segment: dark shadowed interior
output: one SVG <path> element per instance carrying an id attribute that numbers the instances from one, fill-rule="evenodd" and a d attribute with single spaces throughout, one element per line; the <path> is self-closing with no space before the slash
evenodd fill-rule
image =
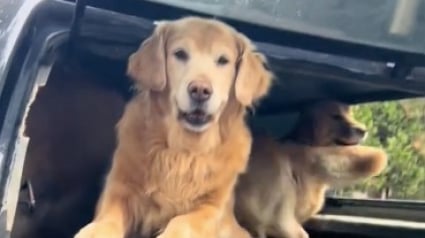
<path id="1" fill-rule="evenodd" d="M 30 137 L 22 179 L 19 201 L 12 237 L 70 237 L 80 227 L 91 219 L 104 174 L 108 166 L 115 145 L 114 130 L 115 125 L 121 115 L 128 92 L 110 80 L 114 76 L 90 70 L 89 63 L 72 60 L 60 60 L 54 66 L 45 87 L 40 88 L 35 100 L 30 109 L 26 122 L 25 134 Z M 126 77 L 115 77 L 119 84 L 125 84 Z M 30 203 L 33 198 L 35 203 Z"/>

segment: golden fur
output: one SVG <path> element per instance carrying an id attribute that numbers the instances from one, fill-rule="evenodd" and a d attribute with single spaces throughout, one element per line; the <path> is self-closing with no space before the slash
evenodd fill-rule
<path id="1" fill-rule="evenodd" d="M 236 190 L 236 199 L 235 212 L 240 223 L 261 238 L 265 238 L 267 234 L 275 237 L 298 238 L 308 237 L 301 224 L 318 212 L 323 206 L 326 189 L 330 186 L 350 184 L 361 179 L 377 175 L 386 167 L 387 156 L 381 149 L 357 145 L 365 136 L 365 126 L 354 120 L 350 108 L 338 102 L 328 101 L 317 104 L 303 112 L 299 119 L 299 123 L 289 137 L 280 142 L 267 137 L 258 137 L 254 139 L 251 157 L 247 172 L 240 177 Z"/>
<path id="2" fill-rule="evenodd" d="M 186 238 L 193 237 L 214 238 L 218 237 L 218 227 L 228 226 L 230 231 L 239 225 L 231 226 L 227 222 L 236 222 L 231 209 L 232 193 L 237 176 L 245 170 L 251 148 L 251 134 L 244 121 L 245 109 L 266 94 L 271 83 L 271 73 L 264 68 L 264 57 L 255 51 L 248 39 L 230 27 L 218 21 L 193 17 L 188 17 L 178 20 L 159 23 L 151 37 L 144 41 L 140 49 L 129 58 L 128 73 L 135 80 L 140 93 L 129 102 L 118 125 L 118 142 L 113 161 L 94 220 L 79 231 L 75 238 L 123 238 L 126 234 L 135 233 L 147 238 L 154 234 L 161 238 Z M 202 103 L 193 100 L 191 87 L 194 83 L 197 87 L 194 92 L 196 97 L 208 94 L 209 99 Z M 221 232 L 220 237 L 237 237 L 237 233 Z M 238 234 L 249 235 L 243 230 L 238 230 Z"/>

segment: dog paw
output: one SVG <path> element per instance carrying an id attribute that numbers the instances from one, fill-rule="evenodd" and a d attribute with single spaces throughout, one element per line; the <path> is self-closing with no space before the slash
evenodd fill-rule
<path id="1" fill-rule="evenodd" d="M 179 218 L 181 217 L 176 217 L 170 221 L 163 232 L 158 236 L 155 238 L 198 238 L 203 237 L 202 235 L 198 234 L 197 233 L 186 220 L 182 219 Z"/>
<path id="2" fill-rule="evenodd" d="M 300 235 L 296 237 L 300 238 L 309 238 L 309 234 L 303 229 L 300 229 L 299 234 Z"/>
<path id="3" fill-rule="evenodd" d="M 305 231 L 301 225 L 295 221 L 294 221 L 290 223 L 287 223 L 281 227 L 283 228 L 281 231 L 279 235 L 279 237 L 298 238 L 309 238 L 309 234 Z"/>
<path id="4" fill-rule="evenodd" d="M 118 229 L 117 225 L 113 223 L 109 222 L 92 222 L 94 223 L 90 223 L 81 229 L 74 237 L 75 238 L 124 238 L 124 233 Z"/>

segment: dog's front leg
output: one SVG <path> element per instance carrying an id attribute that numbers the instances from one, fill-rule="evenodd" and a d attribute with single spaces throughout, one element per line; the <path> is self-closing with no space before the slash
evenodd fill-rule
<path id="1" fill-rule="evenodd" d="M 106 190 L 98 205 L 98 211 L 95 219 L 80 230 L 73 238 L 124 238 L 126 233 L 123 205 L 119 201 L 119 200 L 109 194 Z"/>
<path id="2" fill-rule="evenodd" d="M 174 217 L 169 222 L 162 234 L 161 234 L 156 238 L 216 238 L 219 236 L 218 231 L 220 225 L 225 211 L 226 205 L 230 197 L 231 191 L 233 188 L 233 183 L 228 183 L 231 185 L 207 195 L 209 199 L 208 199 L 198 207 L 188 213 Z"/>
<path id="3" fill-rule="evenodd" d="M 217 238 L 217 231 L 218 221 L 220 216 L 220 212 L 218 208 L 214 206 L 210 205 L 202 205 L 196 210 L 191 212 L 184 215 L 177 216 L 170 220 L 163 233 L 156 238 Z"/>
<path id="4" fill-rule="evenodd" d="M 219 238 L 252 238 L 252 237 L 249 232 L 242 227 L 237 220 L 234 213 L 234 204 L 235 200 L 234 196 L 232 196 L 227 203 L 225 211 L 219 227 Z"/>

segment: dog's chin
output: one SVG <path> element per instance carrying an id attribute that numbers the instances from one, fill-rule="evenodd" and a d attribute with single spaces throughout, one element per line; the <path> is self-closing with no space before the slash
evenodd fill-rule
<path id="1" fill-rule="evenodd" d="M 181 122 L 184 128 L 192 132 L 199 133 L 201 133 L 207 130 L 211 124 L 213 120 L 213 116 L 211 114 L 207 114 L 204 110 L 198 109 L 196 109 L 190 112 L 179 111 L 178 116 L 179 121 Z"/>

